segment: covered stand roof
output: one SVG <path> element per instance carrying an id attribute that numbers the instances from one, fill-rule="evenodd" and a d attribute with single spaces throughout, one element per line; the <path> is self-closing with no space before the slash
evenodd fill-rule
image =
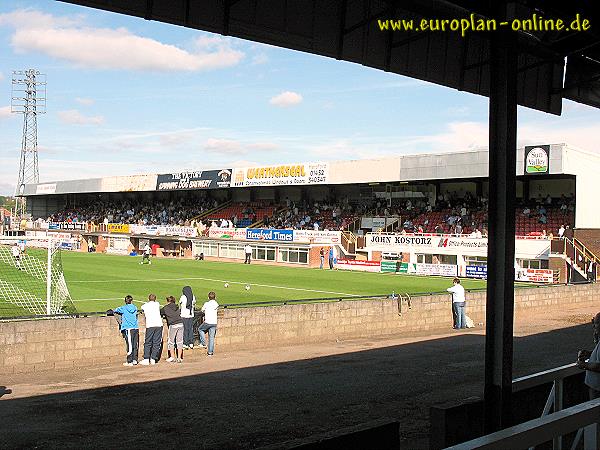
<path id="1" fill-rule="evenodd" d="M 310 0 L 173 0 L 165 1 L 143 0 L 62 0 L 72 3 L 241 38 L 348 61 L 485 96 L 489 95 L 490 32 L 468 31 L 462 37 L 461 32 L 381 31 L 377 20 L 415 19 L 415 28 L 420 19 L 466 19 L 473 20 L 490 18 L 493 1 L 461 0 L 342 0 L 332 1 Z M 518 80 L 518 104 L 553 114 L 561 114 L 562 97 L 596 107 L 600 106 L 600 32 L 595 26 L 600 16 L 592 1 L 520 0 L 513 3 L 514 17 L 521 19 L 536 17 L 562 19 L 568 26 L 578 13 L 592 25 L 588 31 L 519 31 Z"/>

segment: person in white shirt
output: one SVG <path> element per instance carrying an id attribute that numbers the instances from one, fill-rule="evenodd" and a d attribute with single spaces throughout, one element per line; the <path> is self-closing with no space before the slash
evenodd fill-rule
<path id="1" fill-rule="evenodd" d="M 594 342 L 595 346 L 592 351 L 586 350 L 579 350 L 577 358 L 577 367 L 581 369 L 586 370 L 585 383 L 589 388 L 589 392 L 590 400 L 600 398 L 600 312 L 592 319 Z"/>
<path id="2" fill-rule="evenodd" d="M 139 363 L 142 365 L 152 365 L 157 363 L 160 358 L 160 354 L 162 345 L 163 323 L 160 311 L 160 304 L 156 300 L 156 295 L 150 293 L 148 297 L 148 302 L 144 303 L 141 307 L 145 317 L 145 328 L 146 326 L 144 345 L 144 359 Z"/>
<path id="3" fill-rule="evenodd" d="M 17 242 L 16 241 L 11 249 L 12 255 L 15 261 L 15 265 L 20 271 L 21 269 L 21 263 L 20 259 L 21 253 L 19 246 Z"/>
<path id="4" fill-rule="evenodd" d="M 465 297 L 465 291 L 461 283 L 459 278 L 454 278 L 453 282 L 453 286 L 446 290 L 451 293 L 452 297 L 452 304 L 453 312 L 454 324 L 453 328 L 457 329 L 461 329 L 466 328 L 465 305 L 466 300 Z"/>
<path id="5" fill-rule="evenodd" d="M 565 231 L 564 225 L 561 225 L 558 231 L 558 237 L 562 239 Z"/>
<path id="6" fill-rule="evenodd" d="M 150 256 L 151 252 L 151 249 L 148 243 L 147 242 L 143 249 L 142 260 L 140 263 L 140 264 L 144 264 L 146 262 L 149 264 L 151 264 Z"/>
<path id="7" fill-rule="evenodd" d="M 245 255 L 245 259 L 244 264 L 250 264 L 251 262 L 252 248 L 248 243 L 244 248 Z"/>
<path id="8" fill-rule="evenodd" d="M 182 294 L 179 301 L 180 307 L 180 315 L 183 320 L 184 329 L 183 340 L 183 349 L 193 349 L 194 345 L 194 334 L 193 330 L 194 310 L 196 299 L 190 286 L 185 286 L 182 290 Z"/>
<path id="9" fill-rule="evenodd" d="M 217 312 L 219 305 L 216 300 L 216 293 L 212 291 L 208 293 L 209 301 L 205 302 L 201 309 L 201 311 L 205 314 L 204 321 L 198 329 L 199 333 L 201 346 L 206 348 L 206 344 L 205 333 L 208 332 L 208 342 L 207 355 L 211 357 L 214 353 L 214 344 L 217 327 Z"/>

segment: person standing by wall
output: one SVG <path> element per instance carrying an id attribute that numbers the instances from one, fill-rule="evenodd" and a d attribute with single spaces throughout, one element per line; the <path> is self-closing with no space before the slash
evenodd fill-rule
<path id="1" fill-rule="evenodd" d="M 600 312 L 592 320 L 594 341 L 595 345 L 593 351 L 581 350 L 578 352 L 577 365 L 580 369 L 586 370 L 585 383 L 589 388 L 589 392 L 590 400 L 600 398 Z"/>
<path id="2" fill-rule="evenodd" d="M 465 295 L 465 291 L 461 283 L 459 278 L 454 278 L 453 282 L 453 286 L 446 290 L 451 293 L 452 297 L 453 317 L 456 317 L 454 327 L 456 329 L 462 329 L 467 328 L 466 322 L 465 311 L 465 306 L 466 302 Z"/>
<path id="3" fill-rule="evenodd" d="M 160 312 L 160 305 L 156 300 L 156 295 L 150 293 L 148 297 L 148 302 L 144 303 L 141 307 L 145 317 L 145 325 L 146 327 L 144 345 L 144 359 L 139 363 L 142 365 L 156 364 L 160 358 L 160 354 L 162 345 L 163 321 Z"/>
<path id="4" fill-rule="evenodd" d="M 245 244 L 247 245 L 244 248 L 245 255 L 245 259 L 244 264 L 250 264 L 251 262 L 252 248 L 249 244 Z"/>
<path id="5" fill-rule="evenodd" d="M 137 316 L 137 307 L 132 303 L 134 298 L 130 295 L 125 296 L 125 304 L 115 309 L 113 313 L 121 315 L 121 324 L 120 329 L 124 337 L 126 345 L 126 362 L 122 364 L 125 366 L 133 366 L 138 364 L 139 330 Z"/>
<path id="6" fill-rule="evenodd" d="M 330 270 L 333 270 L 334 266 L 334 250 L 333 246 L 329 248 L 328 258 L 329 266 Z"/>
<path id="7" fill-rule="evenodd" d="M 319 252 L 320 258 L 320 269 L 323 269 L 324 265 L 325 254 L 325 250 L 324 247 L 321 247 Z"/>
<path id="8" fill-rule="evenodd" d="M 183 334 L 184 330 L 183 321 L 180 315 L 180 310 L 177 305 L 175 297 L 171 296 L 166 298 L 168 303 L 161 310 L 161 315 L 166 318 L 168 329 L 168 346 L 167 344 L 168 355 L 167 362 L 174 362 L 181 363 L 183 360 Z"/>
<path id="9" fill-rule="evenodd" d="M 194 310 L 196 299 L 190 286 L 185 286 L 182 290 L 182 295 L 180 298 L 180 314 L 183 321 L 184 330 L 183 337 L 183 349 L 193 349 L 194 345 L 194 334 L 193 330 Z"/>
<path id="10" fill-rule="evenodd" d="M 212 291 L 208 293 L 209 301 L 205 302 L 201 309 L 205 316 L 204 321 L 198 329 L 200 338 L 201 346 L 206 347 L 205 333 L 208 332 L 209 337 L 208 342 L 207 355 L 211 357 L 214 353 L 214 345 L 217 326 L 217 312 L 219 305 L 216 300 L 216 293 Z"/>

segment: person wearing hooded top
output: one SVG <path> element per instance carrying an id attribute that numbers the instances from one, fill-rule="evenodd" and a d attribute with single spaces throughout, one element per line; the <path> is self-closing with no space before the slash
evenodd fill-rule
<path id="1" fill-rule="evenodd" d="M 176 300 L 174 296 L 169 296 L 167 299 L 167 304 L 160 310 L 162 316 L 166 318 L 168 329 L 168 347 L 167 345 L 168 355 L 167 362 L 174 362 L 181 363 L 183 359 L 183 332 L 184 328 L 180 314 L 180 310 L 176 304 Z"/>
<path id="2" fill-rule="evenodd" d="M 132 304 L 134 298 L 130 295 L 125 296 L 125 304 L 115 309 L 113 313 L 121 315 L 121 322 L 120 329 L 126 343 L 126 352 L 127 350 L 126 362 L 122 365 L 129 366 L 133 366 L 138 364 L 139 330 L 137 316 L 137 307 Z"/>
<path id="3" fill-rule="evenodd" d="M 183 321 L 184 330 L 183 335 L 183 349 L 193 349 L 194 345 L 194 334 L 193 330 L 194 310 L 196 299 L 190 286 L 185 286 L 182 290 L 182 294 L 179 301 L 180 307 L 180 314 Z"/>

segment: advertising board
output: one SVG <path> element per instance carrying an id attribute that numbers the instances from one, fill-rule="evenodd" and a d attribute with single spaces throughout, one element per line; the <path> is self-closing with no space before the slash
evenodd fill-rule
<path id="1" fill-rule="evenodd" d="M 197 171 L 182 172 L 165 174 L 160 174 L 157 176 L 156 191 L 171 190 L 213 189 L 222 188 L 230 188 L 232 169 L 221 169 L 219 170 Z"/>
<path id="2" fill-rule="evenodd" d="M 235 168 L 233 172 L 232 187 L 265 186 L 298 185 L 321 184 L 327 184 L 329 177 L 329 163 L 316 162 L 314 163 L 303 163 L 287 165 L 256 167 Z"/>
<path id="3" fill-rule="evenodd" d="M 264 229 L 257 228 L 257 229 L 248 228 L 246 231 L 246 240 L 258 240 L 273 241 L 292 242 L 293 240 L 293 230 Z"/>
<path id="4" fill-rule="evenodd" d="M 406 235 L 389 233 L 367 233 L 365 247 L 371 250 L 378 250 L 384 252 L 415 252 L 449 254 L 466 254 L 476 256 L 486 256 L 488 243 L 487 238 L 478 238 L 467 236 L 437 235 L 416 235 L 410 234 Z M 532 259 L 547 258 L 550 248 L 550 240 L 546 239 L 517 238 L 515 242 L 515 252 L 518 258 Z"/>
<path id="5" fill-rule="evenodd" d="M 113 233 L 128 234 L 130 231 L 130 225 L 128 224 L 124 224 L 111 223 L 107 224 L 107 230 L 109 233 Z"/>
<path id="6" fill-rule="evenodd" d="M 524 281 L 538 283 L 553 283 L 554 278 L 553 275 L 553 271 L 549 269 L 517 269 L 515 279 L 517 281 Z"/>
<path id="7" fill-rule="evenodd" d="M 390 273 L 408 273 L 408 263 L 398 261 L 382 260 L 380 265 L 381 267 L 381 272 Z"/>
<path id="8" fill-rule="evenodd" d="M 468 265 L 465 268 L 465 276 L 469 278 L 487 279 L 487 265 L 480 265 L 476 266 Z"/>
<path id="9" fill-rule="evenodd" d="M 246 228 L 229 228 L 211 227 L 208 231 L 208 237 L 213 239 L 217 239 L 234 240 L 232 239 L 241 240 L 246 240 Z"/>
<path id="10" fill-rule="evenodd" d="M 303 230 L 293 230 L 293 241 L 300 243 L 314 243 L 333 244 L 337 244 L 341 243 L 341 231 L 325 231 Z"/>
<path id="11" fill-rule="evenodd" d="M 197 229 L 193 227 L 169 226 L 155 225 L 130 225 L 129 229 L 132 234 L 138 234 L 156 236 L 171 236 L 192 237 L 196 237 L 198 233 Z"/>
<path id="12" fill-rule="evenodd" d="M 338 259 L 335 265 L 336 269 L 347 270 L 359 271 L 370 272 L 380 272 L 380 261 L 353 260 L 349 259 Z"/>
<path id="13" fill-rule="evenodd" d="M 524 175 L 549 174 L 549 161 L 550 145 L 540 145 L 538 146 L 526 146 L 524 150 Z"/>
<path id="14" fill-rule="evenodd" d="M 432 275 L 452 277 L 457 275 L 457 265 L 441 264 L 435 264 L 417 263 L 415 264 L 409 264 L 409 273 L 414 273 L 418 275 Z"/>

